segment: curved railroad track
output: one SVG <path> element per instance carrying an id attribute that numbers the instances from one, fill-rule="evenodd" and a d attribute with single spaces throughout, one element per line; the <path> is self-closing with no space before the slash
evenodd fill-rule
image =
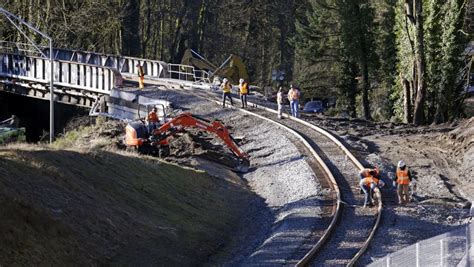
<path id="1" fill-rule="evenodd" d="M 279 120 L 280 123 L 296 131 L 306 139 L 331 171 L 339 189 L 341 203 L 334 216 L 337 225 L 331 224 L 328 228 L 328 236 L 319 239 L 314 245 L 296 265 L 298 266 L 319 265 L 354 265 L 359 258 L 366 250 L 380 222 L 382 205 L 380 200 L 378 207 L 371 209 L 362 207 L 363 200 L 364 196 L 360 194 L 358 185 L 359 179 L 357 173 L 364 166 L 335 138 L 320 128 L 303 121 L 286 116 L 286 119 Z M 276 114 L 270 110 L 257 105 L 253 105 L 252 112 L 268 118 L 275 118 Z"/>
<path id="2" fill-rule="evenodd" d="M 321 265 L 345 265 L 352 266 L 366 250 L 381 220 L 382 206 L 380 193 L 376 194 L 378 199 L 378 206 L 374 208 L 362 208 L 364 195 L 359 193 L 359 184 L 358 172 L 363 166 L 342 143 L 329 133 L 318 127 L 302 120 L 293 118 L 285 115 L 285 119 L 281 120 L 276 119 L 276 112 L 263 106 L 249 102 L 250 110 L 240 109 L 241 111 L 275 123 L 297 135 L 320 165 L 320 170 L 325 174 L 315 173 L 319 177 L 326 177 L 326 181 L 335 193 L 335 197 L 332 209 L 332 219 L 324 231 L 316 231 L 311 239 L 296 254 L 301 255 L 298 262 L 293 262 L 298 266 Z M 220 104 L 220 94 L 210 91 L 175 88 Z M 312 171 L 319 172 L 314 167 Z"/>

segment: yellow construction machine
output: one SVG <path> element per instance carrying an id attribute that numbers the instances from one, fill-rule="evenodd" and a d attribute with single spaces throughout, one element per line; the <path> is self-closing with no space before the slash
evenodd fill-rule
<path id="1" fill-rule="evenodd" d="M 196 52 L 191 49 L 187 49 L 182 59 L 181 64 L 186 65 L 192 66 L 198 69 L 208 72 L 210 79 L 215 76 L 224 77 L 228 79 L 232 84 L 238 84 L 240 79 L 248 80 L 248 75 L 246 67 L 240 57 L 236 55 L 232 54 L 219 66 L 217 66 L 207 60 Z"/>

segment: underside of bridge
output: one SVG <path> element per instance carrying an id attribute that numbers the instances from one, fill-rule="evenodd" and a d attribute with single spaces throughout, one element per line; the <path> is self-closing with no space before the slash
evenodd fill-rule
<path id="1" fill-rule="evenodd" d="M 0 102 L 2 103 L 0 106 L 0 120 L 3 120 L 15 115 L 20 119 L 20 127 L 25 127 L 26 131 L 26 137 L 28 142 L 35 142 L 39 141 L 43 138 L 48 138 L 49 124 L 49 101 L 40 99 L 22 96 L 22 95 L 5 92 L 0 91 Z M 80 116 L 88 114 L 88 109 L 72 105 L 63 104 L 59 103 L 55 103 L 55 133 L 62 133 L 65 126 L 73 117 Z"/>

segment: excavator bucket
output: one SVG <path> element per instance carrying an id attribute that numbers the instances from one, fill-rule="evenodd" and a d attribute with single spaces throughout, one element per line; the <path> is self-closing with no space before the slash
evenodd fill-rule
<path id="1" fill-rule="evenodd" d="M 239 162 L 241 163 L 234 169 L 235 172 L 242 173 L 247 173 L 249 169 L 250 165 L 250 163 L 247 159 L 243 159 Z"/>

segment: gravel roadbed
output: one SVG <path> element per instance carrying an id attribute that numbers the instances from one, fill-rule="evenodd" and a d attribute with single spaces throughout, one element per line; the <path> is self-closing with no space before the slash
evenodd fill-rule
<path id="1" fill-rule="evenodd" d="M 306 246 L 307 239 L 315 239 L 314 232 L 316 228 L 321 228 L 321 233 L 329 223 L 328 212 L 326 205 L 328 191 L 324 191 L 318 180 L 324 177 L 316 177 L 308 161 L 308 154 L 296 144 L 300 142 L 286 131 L 271 123 L 243 113 L 231 108 L 223 108 L 215 103 L 193 96 L 181 91 L 163 90 L 155 90 L 152 94 L 172 102 L 175 108 L 211 119 L 219 119 L 227 125 L 234 136 L 244 137 L 240 145 L 243 150 L 249 153 L 251 165 L 249 172 L 241 175 L 249 187 L 263 200 L 249 203 L 247 215 L 242 218 L 241 228 L 232 233 L 232 239 L 230 244 L 223 244 L 222 252 L 209 258 L 209 264 L 237 266 L 246 265 L 279 265 L 294 262 L 301 256 L 301 248 Z"/>

